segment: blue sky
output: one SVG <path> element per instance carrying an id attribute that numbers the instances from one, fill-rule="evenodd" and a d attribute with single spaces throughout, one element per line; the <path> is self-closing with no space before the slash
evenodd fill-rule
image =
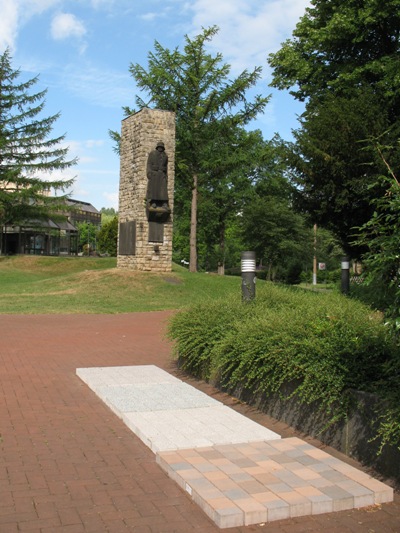
<path id="1" fill-rule="evenodd" d="M 155 39 L 166 48 L 183 47 L 184 35 L 194 36 L 201 32 L 201 28 L 216 25 L 221 29 L 210 45 L 210 52 L 221 52 L 225 62 L 230 63 L 232 78 L 243 70 L 263 66 L 263 75 L 256 92 L 260 94 L 273 94 L 264 114 L 251 124 L 251 129 L 261 129 L 265 139 L 270 139 L 277 131 L 285 140 L 290 138 L 292 129 L 297 127 L 297 117 L 304 109 L 286 92 L 278 92 L 267 86 L 272 77 L 266 60 L 269 53 L 277 50 L 285 39 L 290 38 L 296 24 L 309 4 L 309 0 L 51 0 L 0 0 L 0 53 L 10 47 L 13 68 L 21 70 L 21 81 L 40 75 L 34 91 L 47 89 L 45 116 L 62 112 L 51 136 L 65 134 L 70 158 L 79 157 L 78 165 L 64 173 L 65 178 L 76 177 L 71 197 L 92 203 L 96 208 L 107 207 L 118 208 L 119 160 L 113 149 L 113 144 L 108 135 L 108 129 L 119 130 L 123 116 L 122 106 L 134 107 L 134 98 L 137 92 L 133 78 L 129 75 L 129 65 L 136 62 L 146 68 L 148 52 L 153 51 Z"/>

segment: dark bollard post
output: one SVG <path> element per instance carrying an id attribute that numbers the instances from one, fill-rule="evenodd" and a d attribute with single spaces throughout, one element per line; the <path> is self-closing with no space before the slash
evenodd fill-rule
<path id="1" fill-rule="evenodd" d="M 347 295 L 349 293 L 350 289 L 350 268 L 349 259 L 348 257 L 344 257 L 342 258 L 341 267 L 341 291 L 342 293 Z"/>
<path id="2" fill-rule="evenodd" d="M 256 256 L 255 252 L 250 251 L 242 252 L 241 259 L 241 266 L 242 288 L 242 301 L 249 301 L 255 298 L 256 267 Z"/>

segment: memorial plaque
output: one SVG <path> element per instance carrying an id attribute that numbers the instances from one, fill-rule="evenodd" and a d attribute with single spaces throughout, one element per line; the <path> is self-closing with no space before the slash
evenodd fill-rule
<path id="1" fill-rule="evenodd" d="M 164 224 L 156 222 L 151 222 L 150 220 L 149 225 L 149 236 L 148 240 L 149 242 L 160 243 L 162 244 L 164 239 Z"/>
<path id="2" fill-rule="evenodd" d="M 136 221 L 131 221 L 125 222 L 119 224 L 119 255 L 135 255 L 136 249 Z"/>

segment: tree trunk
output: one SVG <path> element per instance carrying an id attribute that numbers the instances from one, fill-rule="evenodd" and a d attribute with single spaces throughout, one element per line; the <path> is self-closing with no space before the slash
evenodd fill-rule
<path id="1" fill-rule="evenodd" d="M 190 247 L 189 270 L 191 272 L 197 272 L 197 204 L 198 182 L 198 177 L 196 172 L 193 176 L 192 196 L 191 207 L 191 215 L 190 238 Z"/>
<path id="2" fill-rule="evenodd" d="M 220 259 L 218 263 L 218 275 L 222 275 L 222 277 L 225 273 L 225 224 L 220 225 L 219 240 L 219 249 Z"/>

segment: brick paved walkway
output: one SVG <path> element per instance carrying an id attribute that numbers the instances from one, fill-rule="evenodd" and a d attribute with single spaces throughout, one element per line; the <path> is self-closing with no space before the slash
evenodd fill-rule
<path id="1" fill-rule="evenodd" d="M 163 337 L 169 312 L 152 313 L 115 315 L 0 315 L 0 533 L 28 532 L 37 533 L 117 533 L 131 531 L 139 533 L 208 533 L 220 531 L 156 463 L 154 454 L 130 431 L 75 374 L 78 367 L 155 364 L 283 436 L 297 435 L 290 428 L 213 389 L 209 385 L 185 378 L 176 369 L 171 357 L 171 348 Z M 274 533 L 301 533 L 305 532 L 344 533 L 352 532 L 369 533 L 400 532 L 400 498 L 396 493 L 394 503 L 364 509 L 278 521 L 266 525 L 224 529 L 229 533 L 263 532 Z M 330 449 L 330 453 L 352 464 L 357 464 Z M 317 441 L 309 439 L 310 444 L 318 445 Z"/>

